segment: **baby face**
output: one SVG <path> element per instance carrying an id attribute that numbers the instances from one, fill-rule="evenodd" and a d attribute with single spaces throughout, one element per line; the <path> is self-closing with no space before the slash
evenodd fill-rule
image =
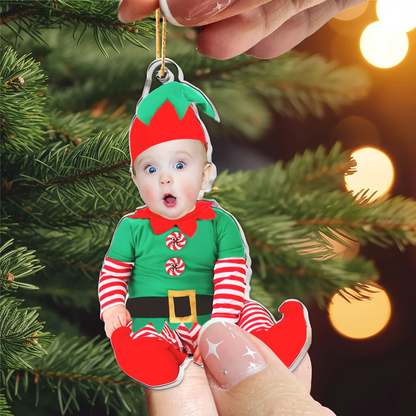
<path id="1" fill-rule="evenodd" d="M 179 139 L 158 144 L 147 149 L 138 156 L 134 162 L 135 174 L 133 178 L 143 200 L 150 210 L 168 219 L 179 219 L 194 209 L 200 190 L 206 190 L 212 171 L 212 166 L 206 162 L 206 150 L 202 142 L 190 139 Z"/>

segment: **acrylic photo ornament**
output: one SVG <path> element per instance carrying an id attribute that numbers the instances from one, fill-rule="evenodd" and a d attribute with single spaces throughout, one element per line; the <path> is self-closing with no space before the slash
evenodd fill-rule
<path id="1" fill-rule="evenodd" d="M 161 390 L 179 385 L 184 377 L 186 368 L 194 362 L 192 358 L 198 343 L 198 335 L 202 326 L 212 320 L 221 319 L 232 322 L 258 338 L 270 347 L 288 368 L 293 371 L 303 359 L 311 343 L 311 331 L 307 309 L 300 301 L 289 299 L 278 308 L 284 317 L 278 322 L 264 306 L 250 298 L 251 261 L 247 242 L 241 226 L 231 213 L 227 212 L 213 199 L 204 199 L 201 191 L 193 209 L 181 218 L 171 219 L 158 215 L 145 204 L 120 220 L 103 264 L 100 283 L 109 294 L 122 292 L 112 292 L 103 279 L 113 280 L 124 279 L 127 296 L 125 305 L 132 318 L 128 325 L 117 328 L 110 338 L 118 364 L 126 374 L 146 387 Z M 205 192 L 211 191 L 217 172 L 211 158 L 213 150 L 207 130 L 200 118 L 198 108 L 214 119 L 220 121 L 217 111 L 206 95 L 200 90 L 184 80 L 182 70 L 174 61 L 165 58 L 167 63 L 177 67 L 178 81 L 167 67 L 166 76 L 162 78 L 158 70 L 156 77 L 162 85 L 150 92 L 154 71 L 161 66 L 161 59 L 156 59 L 149 66 L 142 96 L 138 102 L 129 133 L 130 152 L 132 166 L 140 153 L 149 148 L 172 140 L 185 139 L 199 140 L 206 145 L 207 161 L 212 167 L 212 174 Z M 99 296 L 103 307 L 105 296 Z M 115 300 L 109 299 L 107 307 Z M 221 344 L 217 352 L 221 354 Z"/>

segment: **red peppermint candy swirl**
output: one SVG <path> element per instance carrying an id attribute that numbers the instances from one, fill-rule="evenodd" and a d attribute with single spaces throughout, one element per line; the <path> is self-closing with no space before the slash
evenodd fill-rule
<path id="1" fill-rule="evenodd" d="M 165 265 L 166 271 L 170 276 L 177 276 L 181 274 L 184 270 L 185 269 L 185 265 L 182 259 L 178 258 L 170 258 Z"/>
<path id="2" fill-rule="evenodd" d="M 175 251 L 181 250 L 185 245 L 186 243 L 186 238 L 182 233 L 178 232 L 173 232 L 167 236 L 165 241 L 168 248 Z"/>

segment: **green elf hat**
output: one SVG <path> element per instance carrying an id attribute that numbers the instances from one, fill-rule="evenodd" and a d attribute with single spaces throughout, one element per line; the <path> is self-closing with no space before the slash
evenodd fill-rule
<path id="1" fill-rule="evenodd" d="M 129 138 L 131 161 L 132 166 L 140 153 L 153 146 L 168 141 L 182 139 L 192 139 L 202 141 L 206 146 L 208 153 L 210 146 L 208 133 L 199 116 L 196 106 L 218 122 L 220 121 L 217 111 L 205 94 L 197 88 L 186 82 L 171 81 L 162 85 L 141 99 L 138 103 L 130 129 Z"/>

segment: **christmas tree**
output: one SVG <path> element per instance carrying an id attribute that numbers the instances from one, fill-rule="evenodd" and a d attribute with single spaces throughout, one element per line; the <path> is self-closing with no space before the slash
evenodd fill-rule
<path id="1" fill-rule="evenodd" d="M 117 1 L 96 2 L 92 1 L 73 2 L 53 1 L 4 1 L 1 5 L 1 127 L 2 217 L 0 323 L 1 371 L 0 412 L 20 414 L 30 408 L 32 414 L 59 414 L 106 410 L 108 414 L 145 414 L 144 389 L 124 374 L 116 363 L 110 341 L 97 332 L 102 333 L 97 292 L 98 275 L 116 225 L 122 216 L 143 204 L 129 174 L 128 129 L 144 84 L 146 69 L 154 58 L 155 16 L 127 25 L 117 20 Z M 286 164 L 278 162 L 264 169 L 219 174 L 212 190 L 205 198 L 214 199 L 237 218 L 245 232 L 252 261 L 251 296 L 277 315 L 277 308 L 284 299 L 313 297 L 324 308 L 334 293 L 363 298 L 372 294 L 368 283 L 377 281 L 377 273 L 371 261 L 362 257 L 343 259 L 336 256 L 331 240 L 349 246 L 349 241 L 399 247 L 416 243 L 416 203 L 401 197 L 384 197 L 370 203 L 370 195 L 364 190 L 353 195 L 345 190 L 344 177 L 354 173 L 354 163 L 347 150 L 337 145 L 329 150 L 306 151 Z M 287 117 L 324 116 L 329 109 L 337 110 L 365 96 L 370 87 L 367 75 L 357 68 L 339 68 L 335 62 L 293 51 L 274 59 L 262 60 L 242 55 L 221 62 L 198 54 L 194 47 L 195 30 L 169 27 L 167 36 L 168 56 L 180 65 L 187 81 L 204 91 L 214 104 L 221 117 L 220 125 L 202 113 L 202 119 L 211 136 L 219 140 L 257 140 L 269 128 L 273 111 Z M 96 317 L 96 333 L 82 329 L 86 314 Z"/>

